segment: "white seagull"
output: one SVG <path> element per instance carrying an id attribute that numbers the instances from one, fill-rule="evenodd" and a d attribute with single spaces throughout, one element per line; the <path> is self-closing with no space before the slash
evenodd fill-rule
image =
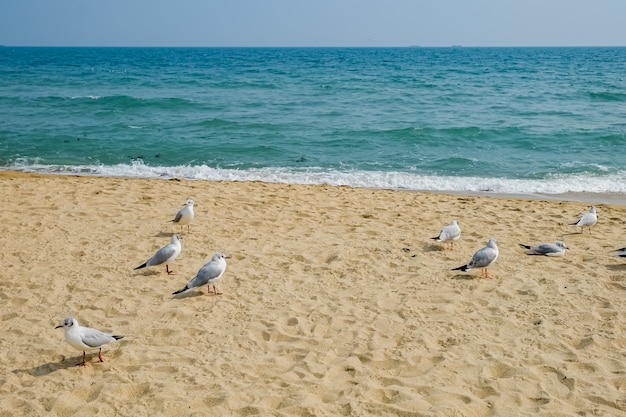
<path id="1" fill-rule="evenodd" d="M 178 294 L 185 293 L 195 288 L 208 284 L 207 294 L 210 294 L 210 288 L 213 284 L 213 291 L 216 296 L 222 293 L 220 291 L 218 294 L 215 284 L 220 281 L 226 269 L 227 265 L 225 259 L 230 258 L 219 252 L 214 254 L 211 260 L 207 263 L 197 272 L 196 276 L 191 279 L 185 287 L 173 293 L 174 295 Z"/>
<path id="2" fill-rule="evenodd" d="M 63 327 L 65 339 L 71 346 L 78 350 L 83 351 L 83 357 L 82 362 L 77 365 L 82 366 L 86 366 L 85 358 L 86 352 L 84 351 L 99 348 L 98 357 L 101 363 L 103 359 L 101 354 L 102 346 L 106 344 L 123 338 L 123 336 L 114 335 L 110 333 L 106 333 L 96 329 L 80 326 L 77 320 L 71 317 L 69 317 L 64 319 L 60 325 L 55 327 L 55 329 Z"/>
<path id="3" fill-rule="evenodd" d="M 182 237 L 178 234 L 174 234 L 171 238 L 170 242 L 165 246 L 161 248 L 149 259 L 144 263 L 138 267 L 134 268 L 135 270 L 147 267 L 159 265 L 166 263 L 166 271 L 168 275 L 174 272 L 169 269 L 169 263 L 174 260 L 180 255 L 182 248 L 181 241 Z"/>
<path id="4" fill-rule="evenodd" d="M 473 268 L 482 268 L 481 275 L 485 278 L 490 278 L 487 268 L 490 265 L 497 259 L 499 252 L 495 239 L 489 239 L 486 246 L 477 251 L 473 256 L 471 260 L 468 264 L 453 269 L 451 270 L 456 270 L 467 271 Z"/>
<path id="5" fill-rule="evenodd" d="M 569 225 L 581 226 L 581 233 L 583 233 L 584 227 L 589 227 L 589 232 L 591 235 L 591 227 L 597 223 L 597 219 L 596 210 L 595 206 L 591 206 L 589 212 L 580 215 L 576 222 Z"/>
<path id="6" fill-rule="evenodd" d="M 188 233 L 190 233 L 190 224 L 194 218 L 194 202 L 192 199 L 188 199 L 185 203 L 183 207 L 178 211 L 175 217 L 172 222 L 177 224 L 181 226 L 181 236 L 182 234 L 183 226 L 187 225 L 188 229 Z"/>
<path id="7" fill-rule="evenodd" d="M 570 249 L 562 241 L 558 241 L 554 243 L 543 243 L 535 245 L 518 244 L 523 248 L 529 251 L 530 254 L 550 256 L 564 256 L 566 249 Z"/>
<path id="8" fill-rule="evenodd" d="M 449 248 L 452 249 L 455 241 L 459 239 L 461 234 L 461 230 L 458 225 L 456 220 L 452 220 L 448 225 L 442 228 L 438 236 L 430 238 L 439 242 L 444 242 L 449 241 Z"/>

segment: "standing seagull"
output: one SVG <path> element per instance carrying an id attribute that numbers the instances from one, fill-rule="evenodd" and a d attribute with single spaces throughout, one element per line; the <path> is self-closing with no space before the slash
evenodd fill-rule
<path id="1" fill-rule="evenodd" d="M 195 288 L 208 284 L 207 294 L 210 294 L 210 288 L 213 284 L 213 291 L 215 295 L 222 294 L 217 292 L 215 284 L 222 278 L 227 266 L 225 258 L 226 259 L 230 258 L 219 252 L 214 254 L 210 262 L 206 263 L 197 273 L 195 277 L 191 279 L 185 287 L 173 293 L 174 295 L 187 292 Z"/>
<path id="2" fill-rule="evenodd" d="M 71 346 L 78 350 L 83 351 L 83 357 L 82 362 L 77 365 L 82 366 L 86 366 L 85 358 L 86 350 L 98 348 L 98 357 L 100 362 L 104 362 L 101 354 L 102 346 L 106 344 L 123 338 L 123 336 L 119 336 L 103 332 L 99 330 L 87 327 L 80 326 L 77 320 L 71 317 L 69 317 L 64 319 L 60 325 L 55 327 L 55 329 L 63 327 L 65 339 Z"/>
<path id="3" fill-rule="evenodd" d="M 591 206 L 589 212 L 580 215 L 578 221 L 569 225 L 581 226 L 581 233 L 583 233 L 584 227 L 589 227 L 589 232 L 591 235 L 591 227 L 595 225 L 597 221 L 596 209 L 595 206 Z"/>
<path id="4" fill-rule="evenodd" d="M 171 221 L 181 226 L 181 236 L 182 234 L 183 226 L 186 225 L 188 226 L 188 233 L 190 233 L 190 224 L 194 218 L 194 202 L 192 199 L 188 199 L 185 203 L 183 207 L 178 211 L 175 218 Z"/>
<path id="5" fill-rule="evenodd" d="M 565 250 L 568 249 L 564 242 L 558 241 L 554 243 L 543 243 L 536 245 L 532 245 L 518 244 L 523 248 L 527 250 L 532 254 L 538 255 L 553 256 L 562 256 L 565 254 Z"/>
<path id="6" fill-rule="evenodd" d="M 489 239 L 486 246 L 477 251 L 473 256 L 471 260 L 468 264 L 453 269 L 451 270 L 456 270 L 467 271 L 473 268 L 482 268 L 481 275 L 485 278 L 490 278 L 487 268 L 490 265 L 497 259 L 499 252 L 495 239 Z"/>
<path id="7" fill-rule="evenodd" d="M 176 259 L 180 255 L 182 248 L 181 242 L 179 241 L 183 238 L 178 234 L 174 234 L 171 238 L 170 243 L 163 247 L 158 250 L 151 258 L 141 265 L 135 268 L 135 270 L 151 266 L 160 265 L 164 263 L 166 264 L 166 271 L 168 275 L 174 272 L 169 269 L 168 263 Z"/>
<path id="8" fill-rule="evenodd" d="M 452 220 L 449 225 L 442 228 L 438 236 L 430 238 L 439 242 L 444 242 L 449 241 L 449 249 L 452 249 L 455 241 L 459 239 L 461 234 L 461 230 L 458 225 L 456 220 Z"/>

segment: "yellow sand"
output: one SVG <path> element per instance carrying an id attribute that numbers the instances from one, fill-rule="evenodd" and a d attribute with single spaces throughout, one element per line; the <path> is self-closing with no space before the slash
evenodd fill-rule
<path id="1" fill-rule="evenodd" d="M 626 245 L 626 206 L 597 204 L 599 220 L 590 233 L 568 225 L 589 208 L 587 203 L 465 196 L 324 186 L 299 186 L 262 183 L 130 179 L 39 175 L 1 172 L 0 295 L 1 299 L 0 416 L 35 415 L 68 416 L 234 416 L 257 415 L 292 416 L 613 416 L 626 414 L 626 261 L 611 256 L 611 250 Z M 102 364 L 94 351 L 87 354 L 87 367 L 75 367 L 83 354 L 65 343 L 62 329 L 54 329 L 66 315 L 76 317 L 81 324 L 124 335 L 124 340 L 104 346 Z M 180 229 L 169 221 L 187 198 L 195 199 L 196 218 L 182 240 L 182 255 L 170 265 L 176 274 L 167 276 L 164 265 L 133 271 Z M 206 294 L 206 286 L 179 299 L 170 294 L 183 286 L 217 250 L 231 256 L 218 296 Z M 501 254 L 489 271 L 493 279 L 482 279 L 478 269 L 465 273 L 450 270 L 465 263 L 490 238 L 497 239 Z M 563 258 L 529 256 L 517 245 L 563 240 L 572 248 Z M 452 251 L 430 239 L 455 218 L 464 232 Z"/>

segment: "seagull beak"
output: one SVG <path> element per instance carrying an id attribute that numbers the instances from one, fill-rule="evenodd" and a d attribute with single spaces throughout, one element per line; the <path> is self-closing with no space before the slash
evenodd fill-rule
<path id="1" fill-rule="evenodd" d="M 57 329 L 63 327 L 62 325 L 59 325 L 54 328 Z"/>

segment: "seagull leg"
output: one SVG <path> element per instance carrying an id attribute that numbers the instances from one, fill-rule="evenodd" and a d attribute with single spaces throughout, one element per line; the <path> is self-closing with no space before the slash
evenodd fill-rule
<path id="1" fill-rule="evenodd" d="M 85 367 L 86 365 L 85 357 L 86 355 L 85 351 L 83 351 L 83 358 L 81 363 L 77 364 L 77 366 L 81 366 Z"/>
<path id="2" fill-rule="evenodd" d="M 100 362 L 104 362 L 103 358 L 102 357 L 101 352 L 102 348 L 99 348 L 98 357 Z"/>
<path id="3" fill-rule="evenodd" d="M 173 274 L 174 272 L 173 270 L 169 270 L 168 264 L 166 264 L 166 271 L 168 275 Z"/>
<path id="4" fill-rule="evenodd" d="M 220 295 L 223 293 L 219 292 L 219 294 L 216 289 L 216 287 L 217 286 L 213 285 L 213 294 L 216 295 Z M 211 285 L 209 283 L 208 287 L 207 294 L 211 294 L 210 287 L 211 289 Z"/>

